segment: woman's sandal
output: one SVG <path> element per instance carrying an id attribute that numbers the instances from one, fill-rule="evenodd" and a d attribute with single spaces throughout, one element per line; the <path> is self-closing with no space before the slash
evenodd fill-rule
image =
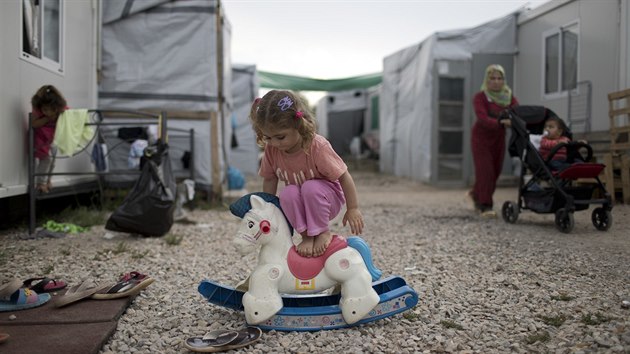
<path id="1" fill-rule="evenodd" d="M 260 328 L 250 326 L 238 331 L 220 330 L 211 332 L 202 337 L 194 337 L 188 338 L 184 344 L 186 348 L 194 352 L 218 352 L 237 349 L 250 345 L 260 340 L 262 333 Z"/>
<path id="2" fill-rule="evenodd" d="M 57 280 L 45 277 L 38 277 L 36 278 L 31 278 L 24 281 L 22 286 L 30 289 L 38 293 L 54 292 L 65 288 L 67 285 L 63 280 Z"/>
<path id="3" fill-rule="evenodd" d="M 92 295 L 92 299 L 101 300 L 117 299 L 118 298 L 134 296 L 154 282 L 154 279 L 144 274 L 134 271 L 122 275 L 117 283 L 109 285 L 111 286 Z"/>
<path id="4" fill-rule="evenodd" d="M 76 302 L 90 297 L 95 293 L 109 287 L 108 285 L 98 284 L 91 280 L 87 280 L 78 285 L 72 286 L 62 295 L 55 297 L 55 306 L 59 308 Z"/>
<path id="5" fill-rule="evenodd" d="M 0 287 L 0 312 L 23 310 L 40 306 L 49 301 L 51 297 L 50 294 L 37 294 L 37 292 L 27 288 L 21 288 L 22 282 L 15 279 L 10 282 Z"/>

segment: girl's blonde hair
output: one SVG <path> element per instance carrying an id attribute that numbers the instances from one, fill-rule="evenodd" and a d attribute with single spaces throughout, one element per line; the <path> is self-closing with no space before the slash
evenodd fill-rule
<path id="1" fill-rule="evenodd" d="M 31 103 L 34 108 L 40 110 L 44 107 L 48 107 L 54 109 L 58 112 L 62 112 L 66 108 L 67 104 L 66 100 L 59 90 L 52 85 L 44 85 L 38 89 L 38 90 L 31 99 Z"/>
<path id="2" fill-rule="evenodd" d="M 291 128 L 296 129 L 302 138 L 302 148 L 305 150 L 309 147 L 317 131 L 317 125 L 303 98 L 292 92 L 288 91 L 272 90 L 266 94 L 261 98 L 257 98 L 252 105 L 250 113 L 250 119 L 256 135 L 257 144 L 261 147 L 265 147 L 265 142 L 262 130 L 267 127 L 271 127 L 274 129 L 286 129 Z"/>

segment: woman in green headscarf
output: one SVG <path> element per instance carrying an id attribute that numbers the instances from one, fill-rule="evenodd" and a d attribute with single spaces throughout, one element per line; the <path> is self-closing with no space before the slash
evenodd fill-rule
<path id="1" fill-rule="evenodd" d="M 505 81 L 505 71 L 501 65 L 493 64 L 486 68 L 484 79 L 481 89 L 474 97 L 473 102 L 474 110 L 477 118 L 472 129 L 472 137 L 471 141 L 475 172 L 475 182 L 472 190 L 468 191 L 468 197 L 474 202 L 476 210 L 480 212 L 483 217 L 496 217 L 496 213 L 493 209 L 493 195 L 496 188 L 496 183 L 501 173 L 505 150 L 505 128 L 510 126 L 511 120 L 504 120 L 500 121 L 497 119 L 502 111 L 512 106 L 518 105 L 518 101 L 513 97 L 512 92 Z"/>

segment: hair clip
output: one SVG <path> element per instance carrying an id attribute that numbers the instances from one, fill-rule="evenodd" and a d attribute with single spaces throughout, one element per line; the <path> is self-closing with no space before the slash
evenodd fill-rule
<path id="1" fill-rule="evenodd" d="M 297 111 L 295 115 L 296 120 L 299 119 L 303 118 L 304 113 L 301 111 Z"/>
<path id="2" fill-rule="evenodd" d="M 286 96 L 284 97 L 278 101 L 277 106 L 279 106 L 281 110 L 281 111 L 285 111 L 289 109 L 293 104 L 293 102 L 289 96 Z"/>
<path id="3" fill-rule="evenodd" d="M 255 105 L 256 107 L 256 112 L 257 112 L 259 107 L 258 106 L 259 102 L 260 104 L 261 98 L 257 98 L 253 101 L 252 105 L 252 109 Z"/>

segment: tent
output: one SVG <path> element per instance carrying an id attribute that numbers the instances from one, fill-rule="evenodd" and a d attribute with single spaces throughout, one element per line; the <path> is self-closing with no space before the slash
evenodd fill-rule
<path id="1" fill-rule="evenodd" d="M 258 155 L 260 150 L 256 143 L 256 138 L 249 119 L 249 115 L 252 104 L 254 100 L 258 95 L 259 87 L 257 74 L 255 65 L 232 64 L 232 89 L 233 105 L 231 116 L 232 136 L 230 140 L 229 160 L 229 164 L 247 175 L 257 175 L 258 169 Z"/>
<path id="2" fill-rule="evenodd" d="M 470 151 L 470 130 L 474 115 L 472 108 L 472 96 L 479 90 L 485 67 L 492 62 L 502 64 L 507 70 L 507 82 L 511 83 L 513 59 L 516 49 L 516 12 L 474 28 L 435 33 L 420 43 L 401 50 L 385 58 L 380 99 L 380 171 L 408 177 L 418 181 L 434 184 L 453 184 L 464 185 L 470 183 L 472 167 Z"/>
<path id="3" fill-rule="evenodd" d="M 153 0 L 139 1 L 111 0 L 103 2 L 102 47 L 102 79 L 99 85 L 99 107 L 103 109 L 117 109 L 159 111 L 167 111 L 169 129 L 194 130 L 194 152 L 193 161 L 195 180 L 198 186 L 207 188 L 212 184 L 213 169 L 224 170 L 227 146 L 231 135 L 229 120 L 232 105 L 230 47 L 231 30 L 229 22 L 222 16 L 217 0 L 189 0 L 185 1 Z M 169 139 L 173 166 L 180 166 L 190 143 L 181 139 Z M 212 157 L 212 137 L 215 133 L 218 137 L 219 151 L 216 162 Z M 216 131 L 212 132 L 212 118 L 216 113 Z M 119 176 L 107 176 L 112 179 L 124 178 Z"/>
<path id="4" fill-rule="evenodd" d="M 316 114 L 318 123 L 319 133 L 327 138 L 330 142 L 334 150 L 341 156 L 347 156 L 351 154 L 350 146 L 354 137 L 361 137 L 371 127 L 370 118 L 367 113 L 369 102 L 369 94 L 367 89 L 356 89 L 347 91 L 329 92 L 317 102 L 316 109 Z"/>

